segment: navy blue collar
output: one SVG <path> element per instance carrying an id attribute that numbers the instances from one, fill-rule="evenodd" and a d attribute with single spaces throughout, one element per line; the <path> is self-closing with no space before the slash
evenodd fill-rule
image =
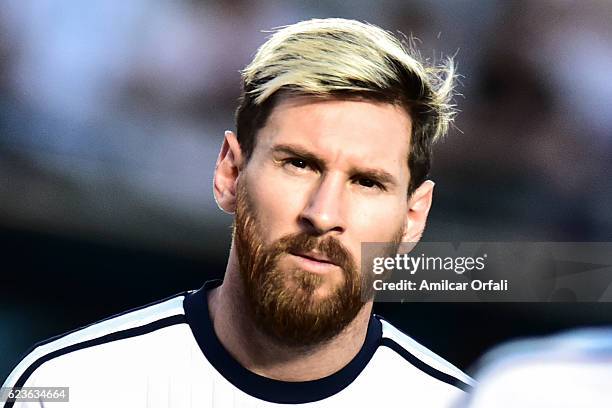
<path id="1" fill-rule="evenodd" d="M 382 326 L 379 320 L 374 316 L 370 318 L 365 341 L 357 355 L 344 367 L 337 372 L 321 379 L 299 382 L 287 382 L 268 378 L 251 372 L 238 363 L 223 346 L 215 334 L 208 307 L 206 292 L 221 284 L 221 280 L 207 281 L 201 289 L 187 294 L 184 301 L 186 319 L 203 354 L 219 373 L 240 390 L 256 398 L 275 403 L 296 404 L 317 401 L 331 396 L 339 392 L 353 382 L 366 366 L 381 343 L 382 333 Z"/>

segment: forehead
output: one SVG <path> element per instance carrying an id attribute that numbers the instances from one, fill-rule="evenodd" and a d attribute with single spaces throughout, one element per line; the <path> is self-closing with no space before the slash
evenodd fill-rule
<path id="1" fill-rule="evenodd" d="M 407 160 L 410 146 L 411 120 L 405 109 L 395 104 L 359 99 L 322 99 L 310 97 L 285 97 L 280 100 L 273 109 L 264 127 L 258 131 L 256 149 L 263 153 L 279 144 L 298 144 L 313 151 L 326 160 L 334 162 L 338 165 L 351 164 L 377 166 L 395 174 L 399 178 L 408 177 L 408 167 Z"/>

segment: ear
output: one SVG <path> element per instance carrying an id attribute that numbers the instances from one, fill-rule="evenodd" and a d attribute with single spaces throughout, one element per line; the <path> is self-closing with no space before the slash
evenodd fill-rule
<path id="1" fill-rule="evenodd" d="M 231 214 L 235 212 L 236 204 L 236 194 L 238 178 L 242 168 L 242 154 L 240 146 L 234 133 L 230 131 L 225 131 L 224 140 L 216 163 L 213 184 L 213 188 L 215 200 L 220 209 Z"/>
<path id="2" fill-rule="evenodd" d="M 406 215 L 406 228 L 401 242 L 410 243 L 415 243 L 419 241 L 424 230 L 427 218 L 431 205 L 434 186 L 434 182 L 430 180 L 426 180 L 415 190 L 409 199 L 408 204 L 408 211 Z"/>

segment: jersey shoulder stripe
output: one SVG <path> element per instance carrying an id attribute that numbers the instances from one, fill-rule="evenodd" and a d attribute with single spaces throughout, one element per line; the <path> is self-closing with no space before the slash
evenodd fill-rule
<path id="1" fill-rule="evenodd" d="M 389 323 L 379 316 L 377 316 L 381 322 L 383 331 L 381 342 L 381 346 L 385 346 L 393 350 L 406 360 L 411 364 L 425 373 L 441 381 L 454 386 L 464 391 L 469 392 L 475 384 L 474 380 L 459 369 L 428 349 Z"/>
<path id="2" fill-rule="evenodd" d="M 156 306 L 178 298 L 182 296 L 184 298 L 186 292 L 181 292 L 152 302 L 147 304 L 129 309 L 94 322 L 67 332 L 62 333 L 44 340 L 37 343 L 26 352 L 25 356 L 37 348 L 77 332 L 80 332 L 92 326 L 100 325 L 100 324 L 120 317 L 130 315 L 128 319 L 137 318 L 136 312 Z"/>
<path id="3" fill-rule="evenodd" d="M 5 382 L 4 387 L 22 387 L 34 371 L 44 363 L 52 359 L 74 351 L 110 342 L 146 334 L 165 327 L 186 322 L 183 307 L 184 293 L 115 315 L 100 321 L 39 343 L 34 346 L 13 370 Z"/>

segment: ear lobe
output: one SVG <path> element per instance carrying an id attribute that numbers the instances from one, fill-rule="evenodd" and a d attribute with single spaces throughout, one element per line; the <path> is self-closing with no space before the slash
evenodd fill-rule
<path id="1" fill-rule="evenodd" d="M 240 146 L 234 133 L 230 131 L 226 131 L 223 143 L 216 163 L 213 184 L 213 191 L 216 203 L 221 210 L 230 214 L 234 213 L 236 205 L 236 188 L 242 165 L 242 154 Z"/>
<path id="2" fill-rule="evenodd" d="M 428 214 L 431 207 L 434 186 L 434 182 L 430 180 L 426 180 L 413 193 L 408 202 L 408 212 L 406 216 L 406 226 L 402 240 L 404 242 L 411 242 L 415 243 L 420 240 L 426 224 Z"/>

